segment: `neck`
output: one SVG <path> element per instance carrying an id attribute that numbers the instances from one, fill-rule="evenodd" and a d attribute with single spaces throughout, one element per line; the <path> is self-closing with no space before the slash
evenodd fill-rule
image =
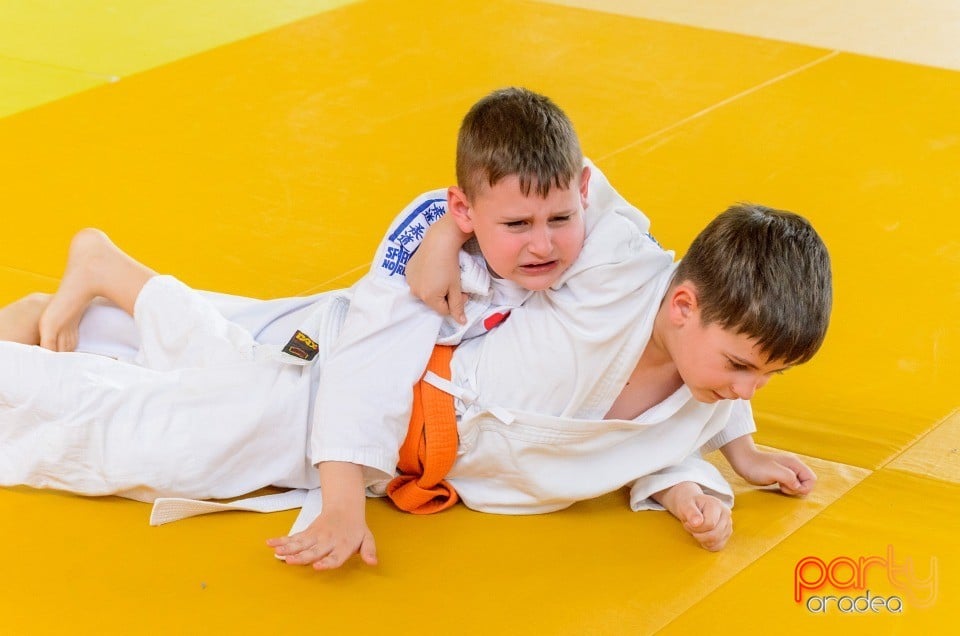
<path id="1" fill-rule="evenodd" d="M 665 305 L 661 305 L 655 318 L 650 339 L 641 357 L 641 362 L 646 365 L 653 366 L 660 366 L 674 363 L 666 343 L 668 331 L 667 327 L 668 319 Z"/>

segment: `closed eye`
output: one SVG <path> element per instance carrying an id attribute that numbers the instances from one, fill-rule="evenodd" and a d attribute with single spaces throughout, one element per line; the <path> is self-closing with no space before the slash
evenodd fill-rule
<path id="1" fill-rule="evenodd" d="M 727 361 L 728 365 L 732 370 L 737 371 L 745 371 L 751 368 L 747 365 L 740 363 L 728 358 Z"/>

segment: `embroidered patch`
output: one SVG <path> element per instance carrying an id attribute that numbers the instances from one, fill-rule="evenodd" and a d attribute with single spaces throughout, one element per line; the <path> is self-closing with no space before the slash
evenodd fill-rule
<path id="1" fill-rule="evenodd" d="M 446 210 L 446 199 L 432 198 L 425 200 L 400 222 L 394 230 L 386 238 L 386 248 L 379 266 L 380 271 L 388 276 L 405 276 L 405 267 L 409 259 L 419 246 L 428 227 L 445 214 Z"/>
<path id="2" fill-rule="evenodd" d="M 318 353 L 319 349 L 319 345 L 306 334 L 298 329 L 281 351 L 300 359 L 310 361 L 314 359 Z"/>

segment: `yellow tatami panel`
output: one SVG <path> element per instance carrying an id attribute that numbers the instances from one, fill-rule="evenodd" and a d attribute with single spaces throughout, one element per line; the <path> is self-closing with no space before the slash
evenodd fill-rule
<path id="1" fill-rule="evenodd" d="M 957 406 L 956 380 L 960 375 L 960 310 L 957 283 L 960 278 L 960 190 L 953 185 L 960 170 L 960 124 L 953 107 L 960 102 L 960 74 L 842 54 L 736 100 L 616 155 L 597 158 L 631 201 L 640 201 L 653 220 L 653 231 L 664 245 L 682 246 L 713 215 L 734 201 L 747 200 L 799 211 L 811 218 L 830 248 L 834 266 L 835 304 L 831 328 L 822 351 L 811 363 L 773 379 L 754 401 L 764 443 L 868 468 L 879 467 Z"/>
<path id="2" fill-rule="evenodd" d="M 106 79 L 83 72 L 25 62 L 0 56 L 0 118 L 25 108 L 56 99 L 65 95 L 81 91 L 105 83 Z"/>
<path id="3" fill-rule="evenodd" d="M 347 284 L 361 274 L 386 224 L 417 192 L 452 184 L 455 135 L 460 120 L 472 102 L 499 84 L 527 84 L 552 96 L 567 108 L 581 132 L 588 155 L 603 155 L 685 116 L 816 59 L 821 51 L 538 4 L 465 2 L 439 10 L 429 3 L 408 3 L 401 12 L 390 1 L 354 4 L 0 122 L 0 145 L 22 150 L 0 156 L 10 206 L 30 213 L 8 219 L 7 231 L 20 239 L 0 252 L 0 263 L 58 276 L 68 240 L 80 226 L 101 226 L 134 255 L 161 270 L 177 273 L 192 285 L 257 296 L 286 295 L 316 289 L 319 283 Z M 473 26 L 450 44 L 420 35 L 427 14 L 434 33 L 447 32 L 463 21 Z M 37 225 L 32 214 L 56 215 L 56 224 Z M 645 42 L 646 52 L 639 56 L 622 42 Z M 611 77 L 640 77 L 637 83 L 610 85 Z M 516 20 L 538 27 L 532 30 L 502 28 Z"/>
<path id="4" fill-rule="evenodd" d="M 936 426 L 916 443 L 888 464 L 888 468 L 902 470 L 953 482 L 960 483 L 960 411 L 956 411 L 944 421 Z"/>
<path id="5" fill-rule="evenodd" d="M 120 3 L 101 0 L 36 0 L 29 2 L 0 2 L 0 116 L 38 105 L 71 94 L 100 83 L 116 81 L 133 73 L 166 63 L 312 15 L 348 4 L 356 0 L 206 0 L 202 2 L 187 0 L 126 0 Z M 26 64 L 35 69 L 27 81 L 20 82 L 18 64 Z M 6 90 L 8 81 L 14 86 L 28 90 Z"/>
<path id="6" fill-rule="evenodd" d="M 755 633 L 761 624 L 781 634 L 950 634 L 960 618 L 958 566 L 960 562 L 960 544 L 956 540 L 960 491 L 956 485 L 899 471 L 886 469 L 876 472 L 760 560 L 669 625 L 662 634 L 692 634 L 720 621 L 724 633 Z M 794 593 L 799 586 L 801 602 L 795 602 Z M 867 589 L 871 599 L 883 597 L 883 601 L 865 600 Z M 867 602 L 875 604 L 870 609 L 862 610 Z"/>

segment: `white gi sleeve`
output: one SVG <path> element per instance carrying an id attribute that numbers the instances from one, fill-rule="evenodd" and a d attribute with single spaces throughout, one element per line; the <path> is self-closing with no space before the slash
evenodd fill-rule
<path id="1" fill-rule="evenodd" d="M 551 299 L 569 324 L 582 327 L 586 333 L 598 333 L 597 325 L 613 324 L 623 312 L 617 311 L 617 304 L 632 299 L 636 291 L 644 287 L 673 263 L 673 253 L 662 249 L 649 232 L 650 222 L 648 218 L 619 194 L 596 166 L 589 164 L 592 170 L 586 214 L 587 233 L 582 251 L 574 263 L 552 286 Z"/>
<path id="2" fill-rule="evenodd" d="M 714 466 L 695 453 L 676 465 L 638 479 L 630 487 L 630 506 L 633 511 L 654 510 L 664 510 L 663 506 L 651 498 L 653 494 L 685 481 L 691 481 L 700 485 L 704 492 L 717 498 L 728 507 L 733 507 L 733 490 Z"/>
<path id="3" fill-rule="evenodd" d="M 370 271 L 354 286 L 351 304 L 338 339 L 322 369 L 313 413 L 310 452 L 311 462 L 338 461 L 354 463 L 365 467 L 365 478 L 368 486 L 392 477 L 395 473 L 400 447 L 406 435 L 412 404 L 412 387 L 422 374 L 437 338 L 442 318 L 410 293 L 405 278 L 406 263 L 419 244 L 427 227 L 442 216 L 446 209 L 445 190 L 437 190 L 419 196 L 397 217 L 378 249 Z"/>
<path id="4" fill-rule="evenodd" d="M 735 439 L 757 432 L 750 402 L 745 400 L 736 400 L 727 423 L 723 430 L 706 442 L 700 449 L 704 454 L 717 449 Z"/>

